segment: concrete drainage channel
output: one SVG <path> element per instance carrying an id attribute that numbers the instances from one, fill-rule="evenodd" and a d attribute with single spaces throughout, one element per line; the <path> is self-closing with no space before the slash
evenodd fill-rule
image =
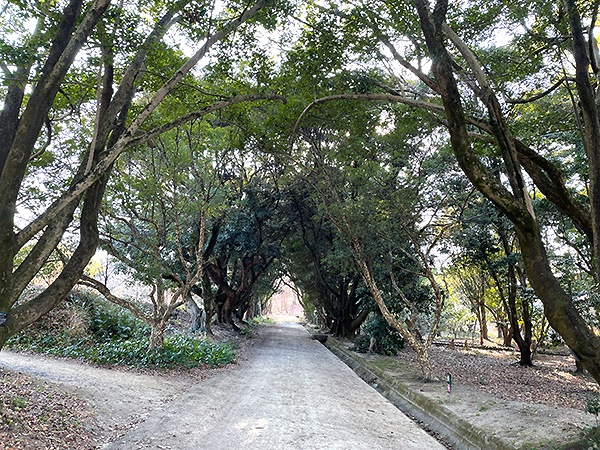
<path id="1" fill-rule="evenodd" d="M 372 386 L 399 409 L 421 422 L 426 430 L 430 430 L 440 435 L 456 450 L 485 450 L 489 449 L 502 450 L 514 450 L 514 447 L 494 436 L 490 435 L 483 430 L 458 417 L 443 406 L 421 394 L 412 390 L 399 381 L 391 379 L 380 369 L 369 364 L 345 348 L 336 339 L 313 335 L 313 337 L 324 344 L 327 348 L 358 374 L 361 378 Z"/>

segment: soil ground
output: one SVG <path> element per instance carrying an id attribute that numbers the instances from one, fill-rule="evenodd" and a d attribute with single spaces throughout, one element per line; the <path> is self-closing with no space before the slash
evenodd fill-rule
<path id="1" fill-rule="evenodd" d="M 79 383 L 80 394 L 90 394 L 88 401 L 93 409 L 99 411 L 99 418 L 111 417 L 115 411 L 103 410 L 106 403 L 119 403 L 125 406 L 142 395 L 142 401 L 131 405 L 130 413 L 143 410 L 142 422 L 112 441 L 105 449 L 250 449 L 273 450 L 287 449 L 316 450 L 386 450 L 394 447 L 409 450 L 443 450 L 442 446 L 405 416 L 363 381 L 317 341 L 313 340 L 301 325 L 288 323 L 263 327 L 246 359 L 230 370 L 223 371 L 189 385 L 172 385 L 165 391 L 154 393 L 128 385 L 127 377 L 117 377 L 94 368 L 81 366 L 81 376 L 85 378 L 94 373 L 93 379 L 104 378 L 107 384 L 99 381 L 93 388 L 86 382 Z M 18 360 L 20 355 L 0 355 L 0 365 L 11 366 L 10 360 Z M 37 372 L 46 377 L 55 377 L 49 366 Z M 172 389 L 182 389 L 170 403 L 159 403 L 171 397 Z M 61 383 L 70 379 L 57 375 Z M 155 378 L 154 383 L 164 383 L 163 379 Z M 133 383 L 143 380 L 134 377 Z M 60 366 L 59 374 L 66 368 Z"/>
<path id="2" fill-rule="evenodd" d="M 321 396 L 323 392 L 337 390 L 338 379 L 319 385 L 314 378 L 301 378 L 295 371 L 297 359 L 322 360 L 321 367 L 328 372 L 343 371 L 330 353 L 312 355 L 302 345 L 290 344 L 277 365 L 272 358 L 263 371 L 251 368 L 254 361 L 265 359 L 265 346 L 277 341 L 277 335 L 270 334 L 275 328 L 257 328 L 255 339 L 249 339 L 241 361 L 237 367 L 192 373 L 142 373 L 93 367 L 75 362 L 0 351 L 0 449 L 42 449 L 95 448 L 112 441 L 112 448 L 179 448 L 201 427 L 223 433 L 225 410 L 202 409 L 218 400 L 207 397 L 210 392 L 225 392 L 237 390 L 244 400 L 243 409 L 248 414 L 261 400 L 271 404 L 277 399 L 284 401 L 277 408 L 264 410 L 261 416 L 248 416 L 235 422 L 236 428 L 227 428 L 228 440 L 237 434 L 260 445 L 266 430 L 283 426 L 280 419 L 297 424 L 305 446 L 295 447 L 270 439 L 281 448 L 307 448 L 306 443 L 323 438 L 324 430 L 336 430 L 335 426 L 328 423 L 329 417 L 340 414 L 333 402 L 340 402 L 348 409 L 355 410 L 364 395 L 327 398 Z M 463 417 L 519 448 L 556 449 L 567 442 L 579 439 L 581 431 L 595 423 L 594 417 L 584 412 L 586 396 L 597 391 L 595 383 L 587 376 L 573 374 L 574 364 L 571 357 L 544 355 L 537 360 L 534 369 L 515 366 L 516 353 L 434 348 L 431 355 L 441 379 L 450 371 L 453 379 L 452 393 L 448 396 L 445 383 L 424 383 L 420 377 L 412 351 L 404 350 L 397 357 L 363 356 Z M 193 411 L 206 422 L 200 426 L 195 418 L 184 430 L 189 434 L 161 436 L 160 441 L 153 441 L 149 432 L 172 420 L 179 412 L 187 414 Z M 298 411 L 298 402 L 321 404 L 327 411 L 319 425 L 304 426 L 306 420 L 316 417 L 314 412 Z M 243 384 L 250 379 L 263 378 L 271 373 L 279 375 L 258 390 L 252 390 Z M 273 390 L 276 385 L 286 388 L 297 385 L 296 394 L 285 397 Z M 370 443 L 391 438 L 389 434 L 371 439 Z M 190 446 L 186 448 L 225 448 L 221 446 Z M 363 418 L 355 419 L 355 425 L 361 430 Z M 315 340 L 308 345 L 325 351 Z M 367 412 L 379 410 L 379 400 L 374 401 L 378 408 L 367 408 Z M 186 398 L 193 400 L 193 407 L 185 402 Z M 311 448 L 335 448 L 330 445 Z M 281 379 L 287 373 L 292 378 Z M 240 378 L 245 372 L 249 378 Z"/>

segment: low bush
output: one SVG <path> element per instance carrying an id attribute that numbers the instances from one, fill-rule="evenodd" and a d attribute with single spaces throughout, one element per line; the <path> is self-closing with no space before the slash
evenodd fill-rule
<path id="1" fill-rule="evenodd" d="M 65 348 L 54 347 L 45 352 L 55 355 L 80 359 L 99 364 L 110 365 L 123 365 L 137 367 L 170 368 L 171 369 L 181 367 L 190 368 L 205 364 L 214 367 L 235 362 L 235 354 L 234 347 L 228 343 L 216 343 L 204 338 L 200 338 L 182 334 L 177 334 L 166 337 L 163 347 L 153 350 L 148 349 L 149 341 L 147 337 L 126 340 L 116 339 L 99 342 L 88 340 L 80 340 Z"/>
<path id="2" fill-rule="evenodd" d="M 369 351 L 370 345 L 370 337 L 364 334 L 360 334 L 362 335 L 357 336 L 354 341 L 354 346 L 352 349 L 353 351 L 361 353 L 366 353 Z"/>
<path id="3" fill-rule="evenodd" d="M 372 314 L 367 321 L 363 324 L 362 329 L 363 334 L 359 335 L 355 340 L 354 351 L 365 353 L 370 350 L 371 338 L 375 338 L 373 350 L 374 352 L 390 356 L 396 355 L 398 351 L 404 347 L 405 343 L 401 336 L 394 328 L 389 325 L 381 315 Z"/>
<path id="4" fill-rule="evenodd" d="M 98 364 L 156 368 L 174 368 L 181 367 L 190 368 L 200 365 L 219 366 L 235 362 L 236 356 L 234 346 L 228 342 L 219 343 L 203 338 L 176 332 L 165 337 L 164 347 L 149 351 L 149 327 L 126 310 L 102 300 L 92 293 L 84 291 L 74 294 L 58 308 L 51 312 L 29 328 L 14 336 L 6 344 L 16 350 L 40 353 L 82 360 Z M 77 332 L 73 331 L 73 322 L 77 323 Z"/>

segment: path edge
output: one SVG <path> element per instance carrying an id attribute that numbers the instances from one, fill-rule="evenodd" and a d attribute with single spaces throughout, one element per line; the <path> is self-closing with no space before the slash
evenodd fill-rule
<path id="1" fill-rule="evenodd" d="M 385 397 L 400 410 L 413 416 L 424 423 L 428 428 L 443 436 L 456 450 L 488 450 L 492 448 L 499 450 L 512 450 L 516 448 L 495 436 L 459 417 L 442 405 L 411 389 L 403 383 L 389 376 L 381 369 L 370 364 L 344 347 L 336 338 L 329 337 L 323 344 L 335 355 L 365 381 Z"/>

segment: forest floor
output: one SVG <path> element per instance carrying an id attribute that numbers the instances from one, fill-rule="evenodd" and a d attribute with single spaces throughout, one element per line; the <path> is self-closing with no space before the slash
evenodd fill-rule
<path id="1" fill-rule="evenodd" d="M 517 354 L 513 352 L 433 347 L 432 357 L 438 376 L 443 380 L 448 372 L 452 374 L 453 389 L 450 395 L 445 392 L 444 383 L 423 383 L 419 377 L 414 354 L 407 348 L 394 358 L 363 355 L 367 359 L 394 374 L 402 373 L 405 382 L 476 425 L 520 448 L 535 449 L 555 449 L 581 438 L 581 432 L 595 424 L 595 417 L 584 412 L 588 396 L 598 393 L 598 387 L 589 376 L 574 373 L 575 366 L 571 356 L 539 355 L 532 369 L 515 365 Z M 87 365 L 69 362 L 73 375 L 60 368 L 61 380 L 43 375 L 64 361 L 52 358 L 36 358 L 32 367 L 19 369 L 18 363 L 9 369 L 10 352 L 1 352 L 0 357 L 0 374 L 0 449 L 93 449 L 115 438 L 142 421 L 154 410 L 159 409 L 192 384 L 210 375 L 211 370 L 203 369 L 185 373 L 163 373 L 105 369 L 109 388 L 98 391 L 97 398 L 86 397 L 93 388 L 108 386 L 104 381 L 92 380 L 85 392 L 73 388 L 78 372 L 85 373 Z M 125 396 L 119 390 L 136 389 L 136 402 L 124 402 Z M 238 342 L 243 355 L 245 346 L 252 346 L 256 340 L 243 337 Z M 97 409 L 98 401 L 104 402 L 105 408 Z M 589 445 L 576 448 L 599 448 Z"/>
<path id="2" fill-rule="evenodd" d="M 233 365 L 217 368 L 202 366 L 187 370 L 175 370 L 139 369 L 121 366 L 103 367 L 91 365 L 74 360 L 1 350 L 0 355 L 0 450 L 44 450 L 75 449 L 80 450 L 97 449 L 119 437 L 133 427 L 147 419 L 154 411 L 162 408 L 190 386 L 219 372 L 229 370 Z M 241 335 L 232 331 L 216 328 L 215 337 L 218 341 L 226 340 L 235 344 L 238 359 L 243 359 L 246 351 L 254 342 L 251 335 Z"/>

